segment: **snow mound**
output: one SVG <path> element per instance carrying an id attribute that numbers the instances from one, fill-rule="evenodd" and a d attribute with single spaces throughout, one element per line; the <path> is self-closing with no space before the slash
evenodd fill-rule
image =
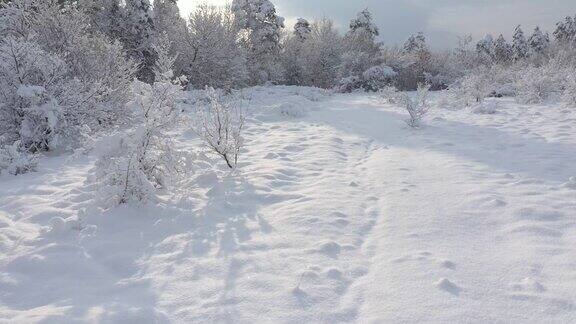
<path id="1" fill-rule="evenodd" d="M 477 105 L 472 108 L 472 112 L 476 114 L 483 114 L 488 115 L 495 114 L 499 110 L 500 106 L 497 101 L 486 101 Z"/>
<path id="2" fill-rule="evenodd" d="M 302 118 L 307 116 L 308 114 L 308 109 L 301 105 L 298 105 L 294 103 L 281 103 L 277 108 L 277 110 L 278 114 L 284 117 L 293 118 Z"/>

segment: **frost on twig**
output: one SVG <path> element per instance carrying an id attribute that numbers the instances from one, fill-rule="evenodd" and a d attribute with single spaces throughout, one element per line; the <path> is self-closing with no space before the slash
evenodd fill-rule
<path id="1" fill-rule="evenodd" d="M 197 134 L 213 153 L 221 157 L 230 169 L 236 168 L 240 152 L 243 145 L 242 134 L 245 122 L 245 118 L 241 108 L 230 102 L 226 102 L 214 89 L 208 87 L 207 91 L 208 101 L 208 105 L 198 110 L 197 118 L 193 126 L 194 130 Z"/>
<path id="2" fill-rule="evenodd" d="M 404 99 L 405 107 L 408 112 L 410 117 L 407 121 L 408 125 L 413 128 L 418 128 L 420 125 L 422 120 L 431 108 L 430 104 L 428 100 L 430 85 L 419 85 L 414 99 L 407 94 L 405 94 Z"/>

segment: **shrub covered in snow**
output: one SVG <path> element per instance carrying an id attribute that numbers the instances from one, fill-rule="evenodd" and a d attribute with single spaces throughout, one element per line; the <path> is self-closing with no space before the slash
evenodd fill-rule
<path id="1" fill-rule="evenodd" d="M 395 87 L 391 86 L 387 86 L 382 88 L 381 88 L 379 92 L 380 95 L 387 103 L 392 104 L 398 103 L 401 99 L 401 94 Z"/>
<path id="2" fill-rule="evenodd" d="M 422 120 L 428 112 L 431 107 L 429 100 L 429 93 L 430 85 L 419 85 L 416 93 L 413 99 L 409 94 L 404 94 L 404 101 L 405 107 L 410 117 L 407 121 L 407 124 L 411 127 L 416 128 L 420 126 Z"/>
<path id="3" fill-rule="evenodd" d="M 4 173 L 13 175 L 17 175 L 27 173 L 35 170 L 37 165 L 37 156 L 22 150 L 19 140 L 13 144 L 9 146 L 0 146 L 0 176 Z"/>
<path id="4" fill-rule="evenodd" d="M 67 148 L 77 144 L 86 135 L 119 123 L 125 115 L 121 109 L 129 96 L 127 92 L 135 66 L 125 58 L 121 46 L 100 35 L 89 34 L 85 14 L 72 7 L 64 12 L 56 1 L 15 0 L 0 10 L 0 89 L 3 94 L 0 98 L 0 126 L 3 130 L 3 141 L 7 146 L 19 140 L 22 150 L 34 152 L 58 148 Z"/>
<path id="5" fill-rule="evenodd" d="M 541 67 L 529 66 L 519 72 L 515 85 L 517 92 L 516 98 L 518 102 L 526 104 L 533 104 L 545 102 L 555 97 L 559 97 L 561 93 L 561 89 L 565 80 L 565 76 L 559 69 L 559 68 L 552 63 Z"/>
<path id="6" fill-rule="evenodd" d="M 568 105 L 574 107 L 576 106 L 576 71 L 570 72 L 566 79 L 566 83 L 562 97 L 563 102 Z"/>
<path id="7" fill-rule="evenodd" d="M 195 122 L 193 126 L 193 130 L 203 141 L 210 150 L 210 151 L 223 159 L 229 168 L 234 169 L 237 165 L 240 152 L 243 144 L 242 135 L 245 119 L 242 110 L 231 102 L 227 102 L 212 88 L 206 90 L 209 100 L 208 105 L 200 108 Z"/>
<path id="8" fill-rule="evenodd" d="M 182 173 L 186 164 L 185 156 L 174 148 L 172 141 L 166 132 L 177 123 L 180 111 L 178 105 L 181 93 L 180 79 L 173 80 L 171 68 L 175 58 L 168 56 L 169 44 L 161 43 L 156 49 L 158 58 L 154 71 L 156 81 L 152 85 L 136 81 L 133 86 L 133 100 L 129 104 L 133 112 L 133 118 L 136 123 L 136 127 L 127 133 L 112 136 L 102 141 L 97 149 L 99 157 L 96 166 L 96 178 L 100 185 L 103 199 L 114 204 L 121 204 L 133 201 L 145 201 L 155 197 L 157 190 L 169 188 L 178 174 Z"/>

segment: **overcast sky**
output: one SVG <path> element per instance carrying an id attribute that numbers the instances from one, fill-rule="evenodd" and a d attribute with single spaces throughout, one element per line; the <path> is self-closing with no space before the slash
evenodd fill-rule
<path id="1" fill-rule="evenodd" d="M 447 47 L 454 44 L 458 36 L 471 35 L 477 39 L 488 33 L 497 35 L 502 33 L 509 39 L 515 26 L 521 24 L 525 31 L 531 31 L 537 25 L 551 32 L 556 22 L 568 15 L 574 16 L 576 12 L 576 0 L 271 0 L 277 7 L 279 14 L 287 18 L 287 27 L 291 28 L 297 16 L 312 19 L 326 17 L 333 19 L 341 30 L 345 30 L 350 20 L 358 11 L 367 8 L 373 13 L 374 20 L 381 30 L 381 39 L 388 44 L 400 44 L 412 33 L 423 31 L 429 39 L 429 43 L 437 48 Z M 206 1 L 190 0 L 179 0 L 183 12 L 190 12 L 198 3 L 207 3 L 222 5 L 229 1 L 223 0 L 210 0 Z"/>

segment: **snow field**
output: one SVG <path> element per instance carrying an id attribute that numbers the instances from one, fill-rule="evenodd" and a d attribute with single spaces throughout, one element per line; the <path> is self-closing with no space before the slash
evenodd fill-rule
<path id="1" fill-rule="evenodd" d="M 90 181 L 94 160 L 90 155 L 45 157 L 40 161 L 38 173 L 0 179 L 0 322 L 28 322 L 188 323 L 192 322 L 283 323 L 497 322 L 567 323 L 576 321 L 576 229 L 576 194 L 571 177 L 576 176 L 576 111 L 556 106 L 521 106 L 508 99 L 498 99 L 488 113 L 475 113 L 474 108 L 455 111 L 435 107 L 422 129 L 414 130 L 405 125 L 406 112 L 374 96 L 365 94 L 331 95 L 316 89 L 289 87 L 258 87 L 242 91 L 247 116 L 246 147 L 241 156 L 239 170 L 232 174 L 212 166 L 212 157 L 199 153 L 195 171 L 174 196 L 165 196 L 156 204 L 102 210 L 94 199 L 95 188 Z M 175 131 L 175 140 L 181 149 L 197 150 L 199 142 L 192 133 L 184 129 Z"/>

